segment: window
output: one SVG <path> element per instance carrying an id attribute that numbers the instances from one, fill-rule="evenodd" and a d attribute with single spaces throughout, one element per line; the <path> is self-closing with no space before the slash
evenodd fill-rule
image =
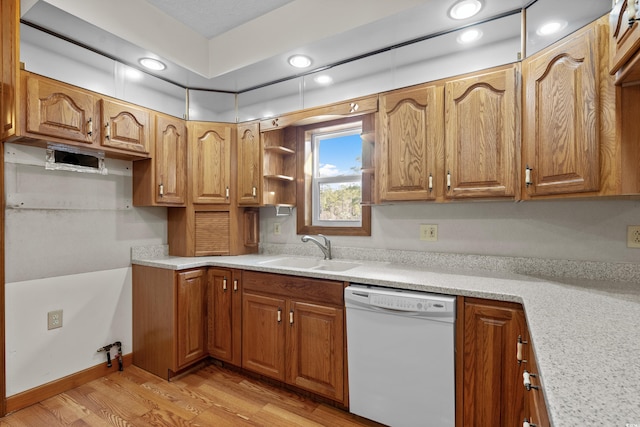
<path id="1" fill-rule="evenodd" d="M 359 235 L 370 235 L 370 206 L 363 206 L 363 200 L 371 200 L 363 192 L 363 184 L 362 171 L 363 145 L 362 139 L 363 127 L 369 127 L 373 119 L 366 120 L 367 116 L 363 116 L 303 126 L 297 128 L 298 176 L 304 178 L 298 182 L 297 195 L 297 222 L 298 234 Z"/>

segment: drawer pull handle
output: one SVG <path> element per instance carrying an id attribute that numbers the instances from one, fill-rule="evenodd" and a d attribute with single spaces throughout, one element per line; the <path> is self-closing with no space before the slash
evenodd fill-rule
<path id="1" fill-rule="evenodd" d="M 238 290 L 238 281 L 236 278 L 233 282 L 233 288 L 234 292 L 237 292 Z"/>
<path id="2" fill-rule="evenodd" d="M 294 314 L 293 310 L 290 310 L 289 317 L 289 321 L 290 325 L 293 325 L 294 321 Z"/>
<path id="3" fill-rule="evenodd" d="M 537 424 L 531 423 L 526 417 L 523 422 L 523 427 L 537 427 Z"/>
<path id="4" fill-rule="evenodd" d="M 518 336 L 517 347 L 517 362 L 519 366 L 522 362 L 527 362 L 527 361 L 523 359 L 523 345 L 528 343 L 527 341 L 523 341 L 521 335 Z"/>
<path id="5" fill-rule="evenodd" d="M 535 378 L 537 374 L 529 373 L 526 369 L 523 373 L 523 384 L 526 390 L 529 391 L 532 389 L 536 390 L 540 388 L 531 384 L 531 377 Z"/>
<path id="6" fill-rule="evenodd" d="M 227 289 L 227 281 L 226 276 L 223 280 L 223 291 L 226 291 Z"/>
<path id="7" fill-rule="evenodd" d="M 278 308 L 277 313 L 277 322 L 280 323 L 281 323 L 282 319 L 282 309 L 280 308 Z"/>

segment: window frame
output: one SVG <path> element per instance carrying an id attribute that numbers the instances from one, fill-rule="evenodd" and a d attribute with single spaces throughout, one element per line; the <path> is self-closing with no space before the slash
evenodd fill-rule
<path id="1" fill-rule="evenodd" d="M 296 197 L 297 234 L 315 234 L 353 236 L 371 236 L 371 209 L 370 205 L 363 203 L 362 208 L 362 217 L 360 225 L 339 226 L 313 225 L 313 158 L 310 136 L 312 131 L 319 132 L 352 128 L 354 123 L 362 122 L 362 133 L 372 131 L 368 128 L 374 125 L 373 114 L 369 114 L 315 123 L 296 127 L 297 176 Z M 365 186 L 363 174 L 361 180 L 363 194 L 362 200 L 371 200 L 370 196 L 364 194 L 370 186 Z"/>

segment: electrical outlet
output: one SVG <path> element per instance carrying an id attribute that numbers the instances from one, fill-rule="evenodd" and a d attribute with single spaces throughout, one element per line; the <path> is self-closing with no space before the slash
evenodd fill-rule
<path id="1" fill-rule="evenodd" d="M 62 326 L 63 314 L 63 310 L 57 310 L 49 312 L 48 313 L 48 330 L 54 329 L 63 327 Z"/>
<path id="2" fill-rule="evenodd" d="M 640 248 L 640 226 L 628 226 L 627 235 L 627 247 L 632 248 Z"/>
<path id="3" fill-rule="evenodd" d="M 281 224 L 277 222 L 275 224 L 274 222 L 273 234 L 276 235 L 280 235 L 281 233 Z"/>
<path id="4" fill-rule="evenodd" d="M 421 224 L 420 227 L 420 240 L 427 241 L 436 241 L 438 240 L 438 236 L 437 225 L 431 224 L 432 225 L 425 224 Z"/>

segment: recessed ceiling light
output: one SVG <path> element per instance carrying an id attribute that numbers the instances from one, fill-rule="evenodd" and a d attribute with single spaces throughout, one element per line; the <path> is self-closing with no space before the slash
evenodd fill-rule
<path id="1" fill-rule="evenodd" d="M 561 20 L 559 21 L 552 21 L 545 23 L 539 27 L 536 31 L 537 35 L 544 36 L 553 34 L 563 29 L 567 26 L 567 22 Z"/>
<path id="2" fill-rule="evenodd" d="M 469 18 L 475 15 L 480 11 L 482 7 L 482 3 L 478 0 L 461 0 L 454 4 L 449 11 L 449 16 L 454 19 L 460 20 Z"/>
<path id="3" fill-rule="evenodd" d="M 290 65 L 296 68 L 306 68 L 310 66 L 312 61 L 311 60 L 308 56 L 302 55 L 294 55 L 290 57 L 289 57 L 288 61 Z"/>
<path id="4" fill-rule="evenodd" d="M 156 59 L 150 58 L 141 58 L 139 61 L 140 64 L 146 68 L 155 71 L 161 71 L 165 69 L 166 69 L 166 65 L 162 62 Z"/>
<path id="5" fill-rule="evenodd" d="M 466 31 L 457 36 L 457 42 L 461 44 L 465 44 L 470 43 L 476 41 L 481 38 L 483 34 L 481 30 L 477 29 L 470 29 Z"/>
<path id="6" fill-rule="evenodd" d="M 317 75 L 314 79 L 315 82 L 321 85 L 328 85 L 332 83 L 333 81 L 333 79 L 328 75 Z"/>

